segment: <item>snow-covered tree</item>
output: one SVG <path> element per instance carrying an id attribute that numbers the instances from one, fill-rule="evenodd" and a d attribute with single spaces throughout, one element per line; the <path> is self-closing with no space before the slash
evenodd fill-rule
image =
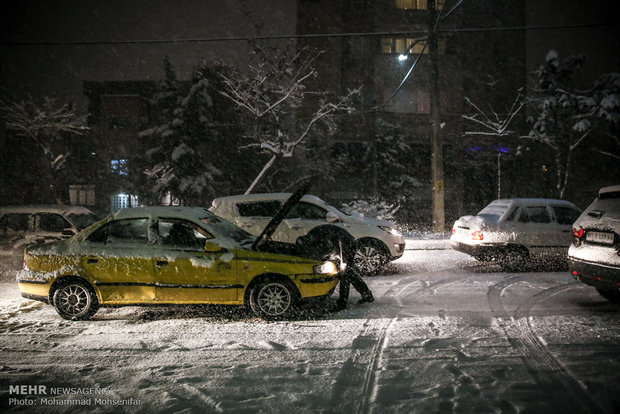
<path id="1" fill-rule="evenodd" d="M 46 161 L 42 176 L 49 180 L 49 186 L 54 202 L 58 204 L 63 204 L 62 198 L 58 191 L 59 172 L 63 169 L 70 154 L 70 147 L 67 140 L 70 136 L 83 135 L 87 130 L 84 117 L 77 116 L 70 104 L 60 104 L 52 97 L 44 97 L 41 103 L 35 101 L 29 94 L 24 100 L 8 104 L 0 103 L 0 110 L 6 123 L 6 128 L 18 136 L 32 141 L 42 153 Z"/>
<path id="2" fill-rule="evenodd" d="M 619 89 L 619 75 L 615 73 L 607 74 L 600 77 L 593 88 L 589 90 L 581 90 L 577 88 L 577 76 L 585 60 L 584 56 L 572 56 L 563 60 L 552 50 L 547 54 L 545 63 L 541 65 L 535 73 L 536 77 L 535 96 L 530 99 L 531 109 L 529 120 L 531 124 L 531 130 L 525 138 L 542 143 L 551 149 L 554 155 L 557 197 L 564 198 L 570 180 L 571 164 L 575 153 L 597 128 L 600 132 L 602 124 L 618 125 L 618 112 L 620 100 Z"/>
<path id="3" fill-rule="evenodd" d="M 494 147 L 496 151 L 493 153 L 493 157 L 498 159 L 487 159 L 487 163 L 496 162 L 497 174 L 497 198 L 501 198 L 502 194 L 502 167 L 501 157 L 509 151 L 506 145 L 506 140 L 515 139 L 519 134 L 514 129 L 513 122 L 526 103 L 526 99 L 522 93 L 522 89 L 519 89 L 514 100 L 507 111 L 498 111 L 490 105 L 481 106 L 473 102 L 466 96 L 464 101 L 473 109 L 473 114 L 461 115 L 468 123 L 465 127 L 464 136 L 478 138 L 487 145 Z M 472 145 L 471 148 L 477 148 L 477 145 Z"/>
<path id="4" fill-rule="evenodd" d="M 214 83 L 219 81 L 217 73 L 221 67 L 209 67 L 205 64 L 196 67 L 190 81 L 178 81 L 172 63 L 165 59 L 165 79 L 156 98 L 156 105 L 163 114 L 161 124 L 141 132 L 147 150 L 139 162 L 146 177 L 149 192 L 146 196 L 148 201 L 157 202 L 166 196 L 181 204 L 200 204 L 206 202 L 216 194 L 217 178 L 223 176 L 222 168 L 230 163 L 230 158 L 221 154 L 226 151 L 227 128 L 216 122 L 218 108 L 214 104 Z"/>
<path id="5" fill-rule="evenodd" d="M 296 50 L 281 48 L 279 44 L 270 45 L 255 43 L 250 58 L 250 62 L 247 72 L 236 71 L 222 74 L 224 86 L 220 93 L 232 101 L 248 118 L 246 133 L 251 142 L 247 147 L 267 156 L 266 163 L 245 192 L 249 194 L 278 159 L 292 158 L 297 148 L 313 133 L 320 129 L 324 136 L 328 136 L 336 131 L 337 124 L 334 119 L 335 114 L 353 111 L 351 100 L 353 96 L 359 93 L 359 89 L 349 91 L 345 96 L 334 97 L 325 92 L 310 90 L 310 81 L 318 75 L 313 64 L 321 52 L 306 47 Z"/>

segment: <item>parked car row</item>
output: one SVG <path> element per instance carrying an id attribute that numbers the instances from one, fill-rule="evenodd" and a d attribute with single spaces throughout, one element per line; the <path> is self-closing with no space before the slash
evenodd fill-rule
<path id="1" fill-rule="evenodd" d="M 553 261 L 567 263 L 575 279 L 595 287 L 602 296 L 614 302 L 620 302 L 620 186 L 612 186 L 601 189 L 596 200 L 582 213 L 573 203 L 564 200 L 519 198 L 494 200 L 475 216 L 463 216 L 454 223 L 450 240 L 453 249 L 470 255 L 478 260 L 496 262 L 508 270 L 517 270 L 534 261 Z"/>
<path id="2" fill-rule="evenodd" d="M 22 296 L 52 304 L 61 317 L 72 320 L 89 319 L 102 306 L 150 304 L 215 304 L 246 305 L 258 316 L 267 319 L 289 318 L 303 300 L 331 295 L 348 264 L 368 273 L 375 272 L 384 264 L 401 256 L 404 251 L 404 240 L 394 223 L 345 214 L 316 197 L 307 195 L 305 188 L 292 194 L 282 193 L 225 197 L 214 200 L 211 208 L 173 207 L 132 208 L 119 211 L 79 232 L 81 228 L 95 221 L 91 211 L 79 208 L 51 207 L 43 209 L 7 208 L 0 210 L 0 233 L 5 239 L 25 240 L 24 268 L 18 273 L 18 285 Z M 601 189 L 598 197 L 583 213 L 571 202 L 548 199 L 511 199 L 494 201 L 474 216 L 464 216 L 455 222 L 451 239 L 453 248 L 483 261 L 495 261 L 510 269 L 519 269 L 531 260 L 568 260 L 571 272 L 576 279 L 593 286 L 608 300 L 620 300 L 620 185 Z M 347 232 L 356 239 L 356 258 L 353 264 L 344 263 L 336 240 L 309 238 L 306 234 L 322 229 L 326 239 Z"/>

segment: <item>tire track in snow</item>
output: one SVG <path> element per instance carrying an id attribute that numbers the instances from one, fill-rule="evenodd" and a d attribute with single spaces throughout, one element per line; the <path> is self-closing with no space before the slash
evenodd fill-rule
<path id="1" fill-rule="evenodd" d="M 367 319 L 364 325 L 364 329 L 353 341 L 353 355 L 344 363 L 340 373 L 340 387 L 334 391 L 332 398 L 333 404 L 329 404 L 334 407 L 333 412 L 343 411 L 367 414 L 373 413 L 378 392 L 380 375 L 385 360 L 384 353 L 388 346 L 390 329 L 398 319 L 401 309 L 395 309 L 386 317 L 379 319 Z M 384 293 L 381 297 L 393 296 L 400 307 L 402 307 L 401 299 L 415 295 L 419 297 L 434 293 L 438 289 L 456 282 L 471 277 L 467 272 L 430 283 L 412 292 L 402 296 L 411 286 L 417 284 L 420 280 L 404 284 L 398 283 Z M 356 408 L 352 410 L 337 403 L 347 401 L 358 401 Z M 356 365 L 366 364 L 362 373 L 356 373 Z M 351 394 L 350 398 L 341 397 L 340 393 Z M 361 387 L 361 397 L 359 392 Z"/>
<path id="2" fill-rule="evenodd" d="M 528 275 L 519 275 L 510 277 L 490 287 L 487 294 L 489 305 L 512 346 L 521 352 L 525 363 L 528 369 L 532 374 L 536 383 L 553 392 L 562 400 L 557 402 L 573 408 L 579 407 L 581 412 L 599 413 L 603 410 L 582 385 L 555 356 L 540 337 L 536 333 L 531 324 L 531 311 L 536 304 L 552 296 L 572 288 L 581 287 L 576 281 L 546 289 L 522 301 L 513 314 L 503 306 L 501 298 L 504 291 L 510 286 L 525 281 L 532 281 Z"/>

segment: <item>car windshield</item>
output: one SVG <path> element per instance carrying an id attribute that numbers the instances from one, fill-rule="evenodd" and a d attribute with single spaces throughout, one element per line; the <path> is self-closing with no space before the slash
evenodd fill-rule
<path id="1" fill-rule="evenodd" d="M 78 230 L 84 229 L 97 221 L 96 215 L 90 213 L 84 214 L 78 214 L 72 213 L 67 216 L 70 222 L 74 224 Z"/>
<path id="2" fill-rule="evenodd" d="M 503 214 L 509 209 L 509 205 L 505 204 L 491 204 L 486 207 L 477 214 L 479 216 L 483 218 L 485 222 L 492 223 L 498 223 Z"/>
<path id="3" fill-rule="evenodd" d="M 254 241 L 255 237 L 249 233 L 229 222 L 215 215 L 209 215 L 201 218 L 201 221 L 209 226 L 218 236 L 222 236 L 231 239 L 237 243 L 242 244 L 248 244 Z"/>

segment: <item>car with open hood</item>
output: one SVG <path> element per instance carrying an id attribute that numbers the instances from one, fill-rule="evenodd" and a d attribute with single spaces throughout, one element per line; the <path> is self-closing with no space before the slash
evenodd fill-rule
<path id="1" fill-rule="evenodd" d="M 271 241 L 269 232 L 278 224 L 270 224 L 258 238 L 203 208 L 187 207 L 139 207 L 121 210 L 84 230 L 71 239 L 29 248 L 24 255 L 24 269 L 17 273 L 18 285 L 23 297 L 44 301 L 53 305 L 61 317 L 72 320 L 90 319 L 100 306 L 198 304 L 248 305 L 258 316 L 267 319 L 279 319 L 291 316 L 302 299 L 329 296 L 337 286 L 339 273 L 345 266 L 335 257 L 331 261 L 319 256 L 316 251 L 304 250 L 304 246 Z M 296 194 L 282 209 L 290 208 L 301 196 Z"/>
<path id="2" fill-rule="evenodd" d="M 29 246 L 69 238 L 96 221 L 96 215 L 86 207 L 61 205 L 31 205 L 27 206 L 10 206 L 0 207 L 0 260 L 11 268 L 18 269 L 22 265 L 24 249 Z"/>
<path id="3" fill-rule="evenodd" d="M 569 268 L 574 278 L 588 285 L 595 287 L 600 294 L 608 300 L 616 303 L 620 303 L 620 185 L 601 188 L 597 197 L 586 209 L 573 225 L 573 241 L 568 252 L 568 258 Z"/>
<path id="4" fill-rule="evenodd" d="M 475 215 L 462 216 L 454 224 L 450 240 L 453 249 L 468 254 L 481 261 L 493 261 L 499 263 L 508 270 L 518 270 L 531 261 L 542 261 L 565 262 L 568 249 L 572 239 L 572 224 L 581 212 L 573 203 L 563 200 L 528 198 L 496 199 Z"/>
<path id="5" fill-rule="evenodd" d="M 348 232 L 355 240 L 356 244 L 355 259 L 352 265 L 364 274 L 376 274 L 383 265 L 402 256 L 405 248 L 405 240 L 394 222 L 356 215 L 349 215 L 330 205 L 320 198 L 312 195 L 305 195 L 289 212 L 274 231 L 273 240 L 290 243 L 295 243 L 298 239 L 318 227 L 330 226 Z M 258 235 L 290 196 L 290 193 L 267 193 L 263 194 L 251 194 L 214 198 L 210 211 L 234 223 L 250 233 Z"/>

